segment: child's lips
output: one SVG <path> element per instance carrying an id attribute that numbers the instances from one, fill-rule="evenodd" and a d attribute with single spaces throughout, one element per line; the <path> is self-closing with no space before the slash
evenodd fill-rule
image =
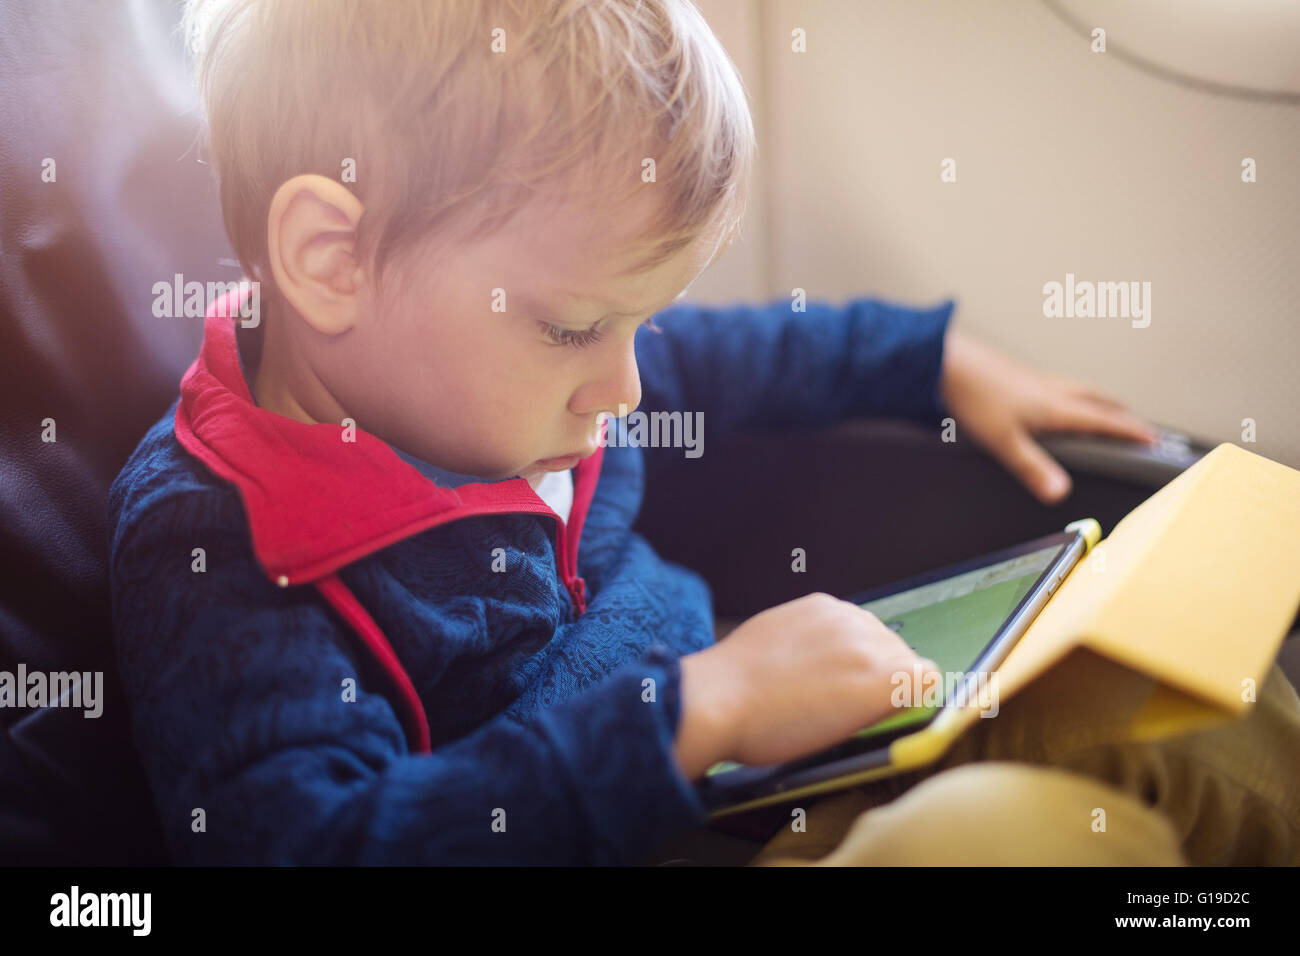
<path id="1" fill-rule="evenodd" d="M 573 454 L 537 460 L 536 465 L 548 471 L 556 471 L 567 470 L 574 467 L 582 460 L 590 456 L 595 451 L 588 451 Z"/>

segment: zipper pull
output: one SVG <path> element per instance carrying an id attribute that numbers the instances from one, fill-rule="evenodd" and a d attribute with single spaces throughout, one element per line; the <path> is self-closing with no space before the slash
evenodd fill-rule
<path id="1" fill-rule="evenodd" d="M 581 577 L 577 577 L 568 588 L 571 597 L 575 605 L 578 614 L 585 612 L 587 591 L 585 580 Z"/>

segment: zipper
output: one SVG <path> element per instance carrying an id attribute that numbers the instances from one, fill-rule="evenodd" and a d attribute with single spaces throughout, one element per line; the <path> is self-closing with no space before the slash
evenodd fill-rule
<path id="1" fill-rule="evenodd" d="M 585 579 L 578 577 L 576 563 L 577 541 L 569 543 L 568 524 L 562 520 L 558 514 L 548 508 L 556 523 L 557 565 L 560 569 L 561 580 L 570 598 L 576 617 L 585 612 L 587 595 Z"/>

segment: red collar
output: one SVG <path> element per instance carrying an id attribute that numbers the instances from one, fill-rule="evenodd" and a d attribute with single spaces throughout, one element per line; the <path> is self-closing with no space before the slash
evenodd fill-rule
<path id="1" fill-rule="evenodd" d="M 220 477 L 234 484 L 242 498 L 256 555 L 269 578 L 282 586 L 317 580 L 380 549 L 426 529 L 468 516 L 520 512 L 553 516 L 557 524 L 557 555 L 561 576 L 580 606 L 585 604 L 576 570 L 577 542 L 600 472 L 604 447 L 575 467 L 574 497 L 567 528 L 523 478 L 465 484 L 453 489 L 440 487 L 400 458 L 386 442 L 357 427 L 354 442 L 344 442 L 342 425 L 302 423 L 256 406 L 241 371 L 234 324 L 238 319 L 238 290 L 208 307 L 201 351 L 182 379 L 174 429 L 179 443 Z"/>

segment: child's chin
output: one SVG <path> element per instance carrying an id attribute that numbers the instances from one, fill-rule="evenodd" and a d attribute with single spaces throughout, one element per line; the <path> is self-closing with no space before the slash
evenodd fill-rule
<path id="1" fill-rule="evenodd" d="M 528 466 L 542 473 L 570 470 L 581 460 L 581 456 L 573 455 L 539 460 Z"/>
<path id="2" fill-rule="evenodd" d="M 501 478 L 508 477 L 522 477 L 530 480 L 541 476 L 546 473 L 544 469 L 540 467 L 536 461 L 534 461 L 505 475 L 500 476 Z M 494 480 L 501 480 L 499 478 Z"/>

